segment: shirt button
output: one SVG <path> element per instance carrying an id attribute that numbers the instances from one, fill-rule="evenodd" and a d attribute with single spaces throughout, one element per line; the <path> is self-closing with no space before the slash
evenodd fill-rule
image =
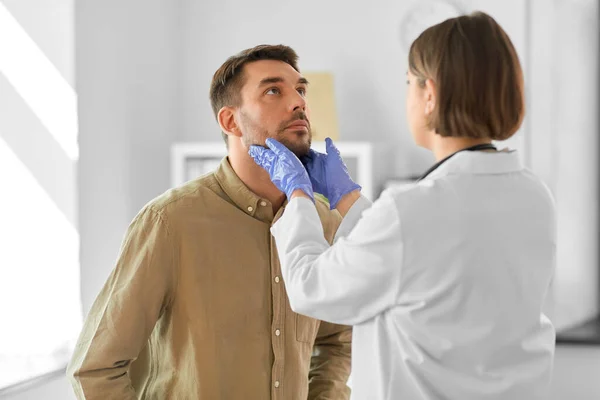
<path id="1" fill-rule="evenodd" d="M 278 388 L 280 386 L 280 382 L 279 381 L 275 381 L 274 384 L 275 388 Z"/>
<path id="2" fill-rule="evenodd" d="M 280 282 L 280 279 L 277 275 L 274 279 L 275 282 L 278 283 Z"/>
<path id="3" fill-rule="evenodd" d="M 247 207 L 248 212 L 252 212 L 253 211 L 253 207 L 249 206 L 250 207 Z"/>
<path id="4" fill-rule="evenodd" d="M 261 200 L 260 205 L 264 207 L 265 206 L 268 204 L 264 201 L 262 201 Z"/>
<path id="5" fill-rule="evenodd" d="M 276 336 L 280 336 L 281 333 L 279 329 L 275 329 L 277 330 L 275 332 Z"/>

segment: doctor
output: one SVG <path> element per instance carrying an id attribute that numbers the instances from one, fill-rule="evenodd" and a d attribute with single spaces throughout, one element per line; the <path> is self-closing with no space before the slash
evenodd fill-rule
<path id="1" fill-rule="evenodd" d="M 415 143 L 432 151 L 438 162 L 410 189 L 387 189 L 373 205 L 360 194 L 359 187 L 352 181 L 334 144 L 327 139 L 327 154 L 312 152 L 302 162 L 284 146 L 269 138 L 267 148 L 254 146 L 249 150 L 256 162 L 268 171 L 273 182 L 290 200 L 281 219 L 272 228 L 292 309 L 301 314 L 335 323 L 353 325 L 353 400 L 477 399 L 528 400 L 545 398 L 552 371 L 555 335 L 552 325 L 541 310 L 554 271 L 556 246 L 554 202 L 544 183 L 523 166 L 516 151 L 497 151 L 491 140 L 504 140 L 516 133 L 524 116 L 523 74 L 514 48 L 504 30 L 488 15 L 478 12 L 442 22 L 424 31 L 410 47 L 406 112 Z M 344 218 L 334 245 L 329 246 L 313 202 L 313 191 L 324 194 Z"/>

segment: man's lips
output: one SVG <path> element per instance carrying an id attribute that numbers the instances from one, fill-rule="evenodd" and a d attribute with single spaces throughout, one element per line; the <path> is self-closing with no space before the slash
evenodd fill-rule
<path id="1" fill-rule="evenodd" d="M 294 121 L 292 124 L 288 125 L 288 128 L 308 128 L 308 124 L 307 121 L 303 120 L 296 120 L 298 121 Z"/>

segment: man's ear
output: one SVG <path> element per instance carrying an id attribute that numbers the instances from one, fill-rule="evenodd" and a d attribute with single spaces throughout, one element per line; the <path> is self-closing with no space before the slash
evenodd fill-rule
<path id="1" fill-rule="evenodd" d="M 225 106 L 220 109 L 217 115 L 217 120 L 219 124 L 222 131 L 229 136 L 241 137 L 242 135 L 241 129 L 239 127 L 235 118 L 235 111 L 233 107 Z"/>
<path id="2" fill-rule="evenodd" d="M 430 115 L 434 110 L 436 106 L 437 97 L 437 93 L 435 83 L 432 79 L 427 79 L 425 83 L 425 88 L 424 92 L 425 100 L 425 114 Z"/>

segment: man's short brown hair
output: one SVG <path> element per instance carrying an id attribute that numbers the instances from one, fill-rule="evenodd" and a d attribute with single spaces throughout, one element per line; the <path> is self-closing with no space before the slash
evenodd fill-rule
<path id="1" fill-rule="evenodd" d="M 298 57 L 296 53 L 292 48 L 282 45 L 260 45 L 252 48 L 244 50 L 237 54 L 228 58 L 220 68 L 215 73 L 213 77 L 210 89 L 210 99 L 213 112 L 216 119 L 221 108 L 226 106 L 235 107 L 241 105 L 242 98 L 240 93 L 241 89 L 245 82 L 243 72 L 243 67 L 248 63 L 261 60 L 272 60 L 281 61 L 286 63 L 293 67 L 296 71 L 300 72 L 297 65 Z M 227 144 L 227 135 L 222 133 L 224 139 Z"/>
<path id="2" fill-rule="evenodd" d="M 519 128 L 523 120 L 525 108 L 523 74 L 517 54 L 511 41 L 505 32 L 492 17 L 482 12 L 475 12 L 471 14 L 449 19 L 424 31 L 412 44 L 409 53 L 409 66 L 411 73 L 417 77 L 420 86 L 424 87 L 427 79 L 431 79 L 435 83 L 437 93 L 436 106 L 428 121 L 428 127 L 443 137 L 458 137 L 489 138 L 495 140 L 505 140 L 512 136 Z"/>

